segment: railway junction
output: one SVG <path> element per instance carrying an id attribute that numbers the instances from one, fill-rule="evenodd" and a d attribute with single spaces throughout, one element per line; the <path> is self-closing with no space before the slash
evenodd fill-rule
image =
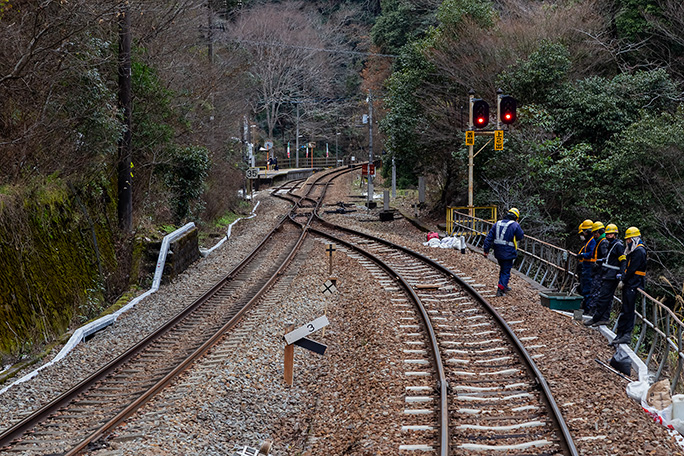
<path id="1" fill-rule="evenodd" d="M 135 455 L 232 455 L 243 454 L 314 455 L 667 455 L 684 454 L 676 434 L 657 423 L 624 393 L 628 380 L 596 362 L 607 362 L 615 352 L 600 332 L 565 314 L 540 306 L 538 287 L 520 275 L 513 275 L 510 294 L 494 297 L 499 267 L 473 250 L 436 249 L 422 245 L 426 235 L 402 216 L 386 222 L 352 198 L 356 169 L 319 172 L 308 178 L 260 192 L 258 215 L 237 225 L 231 237 L 218 249 L 73 350 L 65 359 L 0 394 L 0 432 L 7 436 L 0 453 L 16 455 L 52 454 Z M 323 316 L 329 324 L 312 329 L 308 339 L 325 347 L 324 353 L 286 345 L 284 335 Z M 41 418 L 27 424 L 33 415 L 78 385 L 85 385 Z M 120 364 L 95 379 L 88 378 L 124 356 Z M 175 319 L 176 324 L 152 340 L 150 334 Z M 355 201 L 354 211 L 332 211 L 336 207 L 347 207 Z M 134 354 L 125 355 L 135 345 L 146 345 Z M 292 352 L 294 363 L 288 366 L 286 351 Z"/>

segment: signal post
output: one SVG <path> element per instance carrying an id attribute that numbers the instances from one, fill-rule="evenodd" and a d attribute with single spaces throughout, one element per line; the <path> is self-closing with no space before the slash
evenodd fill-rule
<path id="1" fill-rule="evenodd" d="M 469 116 L 468 129 L 465 134 L 466 144 L 469 148 L 468 171 L 468 201 L 469 215 L 474 218 L 474 194 L 473 190 L 474 180 L 474 157 L 481 152 L 494 138 L 494 150 L 503 150 L 503 131 L 501 124 L 512 124 L 516 119 L 516 115 L 517 101 L 512 97 L 504 94 L 500 88 L 497 92 L 497 121 L 495 130 L 479 130 L 484 128 L 489 124 L 490 116 L 488 103 L 481 99 L 475 98 L 475 92 L 471 89 L 469 93 Z M 475 136 L 491 136 L 492 138 L 474 154 L 474 148 Z"/>

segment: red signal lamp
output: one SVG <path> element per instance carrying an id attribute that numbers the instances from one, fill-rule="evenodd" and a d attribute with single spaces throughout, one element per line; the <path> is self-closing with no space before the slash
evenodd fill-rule
<path id="1" fill-rule="evenodd" d="M 517 103 L 516 99 L 511 96 L 505 95 L 500 97 L 499 102 L 499 111 L 500 121 L 504 124 L 511 124 L 516 121 L 517 115 L 516 111 L 517 109 Z"/>
<path id="2" fill-rule="evenodd" d="M 483 128 L 487 126 L 489 122 L 489 107 L 488 103 L 481 99 L 473 99 L 472 110 L 474 122 L 476 128 Z"/>

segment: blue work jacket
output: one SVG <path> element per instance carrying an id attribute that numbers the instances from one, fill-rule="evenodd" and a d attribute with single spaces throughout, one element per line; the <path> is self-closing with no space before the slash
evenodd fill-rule
<path id="1" fill-rule="evenodd" d="M 517 255 L 517 243 L 523 239 L 524 233 L 521 227 L 515 220 L 509 218 L 505 218 L 496 222 L 489 232 L 483 244 L 483 249 L 485 253 L 489 253 L 490 248 L 493 248 L 494 255 L 497 259 L 504 260 L 508 260 L 515 259 Z"/>

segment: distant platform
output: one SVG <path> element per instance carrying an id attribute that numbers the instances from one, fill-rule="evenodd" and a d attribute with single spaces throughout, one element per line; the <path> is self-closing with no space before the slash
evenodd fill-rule
<path id="1" fill-rule="evenodd" d="M 270 170 L 261 169 L 259 173 L 259 178 L 255 180 L 256 189 L 264 187 L 269 187 L 275 183 L 284 181 L 308 178 L 316 172 L 320 171 L 325 168 L 286 168 L 288 169 Z"/>

